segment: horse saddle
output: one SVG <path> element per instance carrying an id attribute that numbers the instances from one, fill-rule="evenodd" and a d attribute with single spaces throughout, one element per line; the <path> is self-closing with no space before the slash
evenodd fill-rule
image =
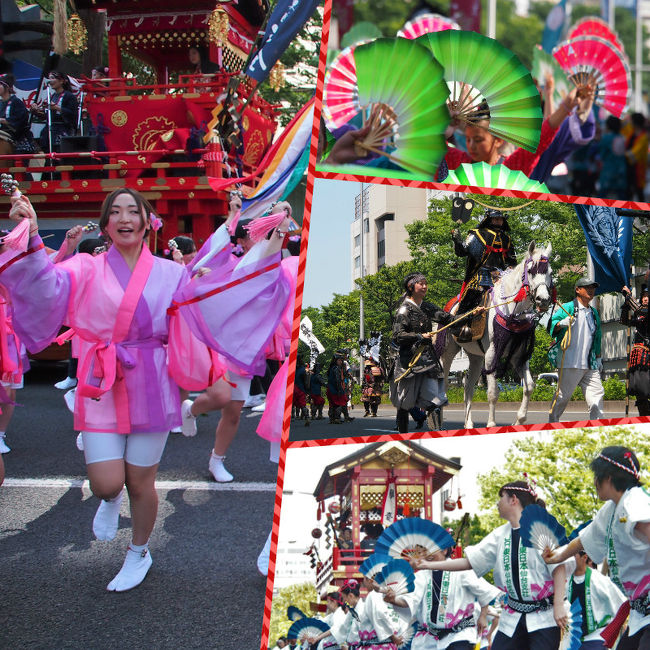
<path id="1" fill-rule="evenodd" d="M 482 339 L 487 321 L 488 310 L 481 314 L 475 314 L 463 320 L 456 326 L 451 328 L 455 341 L 460 344 L 473 342 Z M 480 296 L 479 306 L 489 307 L 490 295 L 487 291 Z M 462 301 L 456 301 L 450 311 L 453 316 L 458 316 L 459 307 Z"/>

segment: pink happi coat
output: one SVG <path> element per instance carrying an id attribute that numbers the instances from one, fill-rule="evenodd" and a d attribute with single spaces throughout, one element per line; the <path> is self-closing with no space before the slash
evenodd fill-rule
<path id="1" fill-rule="evenodd" d="M 75 430 L 128 433 L 137 432 L 163 432 L 181 424 L 178 387 L 167 370 L 167 348 L 170 317 L 167 312 L 175 292 L 190 280 L 185 268 L 171 261 L 154 257 L 144 245 L 133 273 L 115 247 L 96 257 L 80 254 L 54 266 L 44 251 L 40 237 L 31 237 L 26 255 L 7 248 L 0 256 L 0 283 L 11 293 L 16 331 L 29 350 L 36 353 L 53 341 L 63 323 L 70 326 L 79 342 L 79 367 L 74 419 Z M 170 339 L 169 345 L 172 349 L 176 342 Z M 185 327 L 184 338 L 191 336 Z"/>
<path id="2" fill-rule="evenodd" d="M 273 336 L 272 343 L 267 349 L 267 357 L 280 360 L 284 359 L 283 364 L 271 383 L 266 399 L 266 407 L 256 431 L 259 436 L 272 442 L 277 442 L 281 440 L 283 418 L 285 406 L 288 374 L 289 359 L 288 355 L 291 338 L 298 266 L 298 257 L 293 256 L 282 260 L 282 271 L 290 285 L 291 289 L 281 321 Z"/>

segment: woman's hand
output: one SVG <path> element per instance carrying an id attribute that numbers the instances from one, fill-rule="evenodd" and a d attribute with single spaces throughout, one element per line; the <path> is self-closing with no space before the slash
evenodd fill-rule
<path id="1" fill-rule="evenodd" d="M 564 604 L 564 600 L 558 603 L 554 603 L 553 607 L 554 617 L 556 623 L 563 631 L 568 625 L 568 616 Z"/>
<path id="2" fill-rule="evenodd" d="M 68 256 L 73 254 L 82 238 L 84 233 L 82 225 L 77 225 L 72 228 L 66 232 L 65 242 L 67 249 L 67 254 Z"/>
<path id="3" fill-rule="evenodd" d="M 30 234 L 34 234 L 38 229 L 37 216 L 31 203 L 27 197 L 21 194 L 20 196 L 15 198 L 13 196 L 11 199 L 12 206 L 9 213 L 9 218 L 19 223 L 23 219 L 28 219 L 30 222 Z"/>
<path id="4" fill-rule="evenodd" d="M 337 140 L 324 163 L 329 164 L 348 164 L 364 157 L 359 156 L 355 144 L 359 141 L 364 139 L 369 133 L 372 125 L 369 123 L 361 129 L 357 130 L 349 131 L 344 134 Z"/>
<path id="5" fill-rule="evenodd" d="M 480 638 L 488 627 L 487 612 L 487 607 L 482 609 L 479 617 L 477 621 L 477 630 Z"/>

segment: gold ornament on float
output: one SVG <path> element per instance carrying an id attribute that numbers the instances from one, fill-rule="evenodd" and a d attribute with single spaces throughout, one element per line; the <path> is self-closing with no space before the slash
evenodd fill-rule
<path id="1" fill-rule="evenodd" d="M 286 85 L 285 76 L 285 67 L 282 63 L 278 62 L 273 67 L 269 74 L 269 83 L 271 88 L 276 92 L 277 92 Z"/>
<path id="2" fill-rule="evenodd" d="M 78 55 L 87 49 L 88 33 L 83 22 L 77 13 L 73 13 L 68 20 L 67 25 L 67 41 L 68 47 L 74 54 Z"/>
<path id="3" fill-rule="evenodd" d="M 229 18 L 227 13 L 221 6 L 217 6 L 211 13 L 208 24 L 209 26 L 208 32 L 210 41 L 221 46 L 226 41 L 229 30 Z"/>

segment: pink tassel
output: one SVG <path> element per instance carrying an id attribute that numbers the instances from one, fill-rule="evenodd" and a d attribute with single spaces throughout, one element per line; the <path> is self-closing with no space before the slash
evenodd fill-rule
<path id="1" fill-rule="evenodd" d="M 24 252 L 27 250 L 29 239 L 30 223 L 28 219 L 23 219 L 11 232 L 2 239 L 3 244 L 8 246 L 13 249 L 20 252 Z"/>
<path id="2" fill-rule="evenodd" d="M 267 234 L 280 225 L 287 215 L 286 211 L 283 211 L 276 213 L 254 219 L 250 224 L 244 226 L 253 242 L 258 242 L 265 238 Z"/>
<path id="3" fill-rule="evenodd" d="M 233 220 L 229 225 L 228 227 L 228 231 L 231 237 L 234 236 L 237 226 L 239 220 L 241 216 L 241 212 L 239 211 L 238 210 Z"/>

